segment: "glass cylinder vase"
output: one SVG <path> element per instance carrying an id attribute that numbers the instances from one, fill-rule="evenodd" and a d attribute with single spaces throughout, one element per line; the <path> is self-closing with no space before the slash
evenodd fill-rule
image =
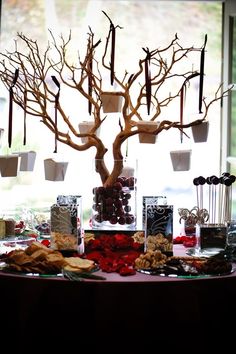
<path id="1" fill-rule="evenodd" d="M 101 183 L 101 179 L 98 172 L 96 175 L 100 178 L 100 185 L 97 180 L 92 189 L 93 196 L 93 200 L 91 222 L 91 228 L 99 230 L 135 230 L 137 218 L 136 198 L 137 194 L 137 161 L 131 161 L 125 158 L 124 160 L 114 161 L 111 169 L 114 169 L 115 165 L 122 166 L 121 171 L 111 184 Z M 94 171 L 98 171 L 96 167 Z M 123 165 L 120 165 L 121 161 Z"/>

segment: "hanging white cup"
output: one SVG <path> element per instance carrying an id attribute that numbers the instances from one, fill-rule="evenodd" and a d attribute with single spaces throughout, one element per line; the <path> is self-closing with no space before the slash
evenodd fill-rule
<path id="1" fill-rule="evenodd" d="M 138 123 L 137 121 L 137 126 L 142 129 L 144 129 L 148 132 L 152 132 L 156 130 L 159 124 L 159 122 L 153 121 L 139 121 Z M 156 134 L 144 133 L 139 133 L 139 141 L 140 143 L 144 143 L 155 144 L 157 137 L 157 135 Z"/>
<path id="2" fill-rule="evenodd" d="M 208 137 L 209 127 L 209 122 L 207 121 L 205 121 L 198 125 L 195 125 L 191 127 L 192 131 L 193 138 L 195 143 L 206 142 Z"/>
<path id="3" fill-rule="evenodd" d="M 170 151 L 170 155 L 172 163 L 173 169 L 175 171 L 186 171 L 190 170 L 191 156 L 192 150 L 178 150 L 174 151 Z"/>
<path id="4" fill-rule="evenodd" d="M 120 112 L 122 107 L 123 99 L 124 98 L 120 95 L 116 95 L 107 93 L 105 93 L 101 95 L 101 98 L 103 110 L 104 113 L 111 113 Z"/>
<path id="5" fill-rule="evenodd" d="M 45 178 L 46 180 L 55 181 L 63 181 L 65 177 L 68 165 L 68 162 L 57 162 L 51 158 L 47 159 L 45 159 L 44 162 Z"/>
<path id="6" fill-rule="evenodd" d="M 34 169 L 35 162 L 36 156 L 36 152 L 32 151 L 27 151 L 29 152 L 15 152 L 21 157 L 20 166 L 20 171 L 33 171 Z"/>
<path id="7" fill-rule="evenodd" d="M 11 155 L 0 155 L 0 168 L 1 176 L 4 177 L 13 177 L 17 176 L 18 171 L 18 167 L 20 156 L 17 154 L 13 154 Z"/>
<path id="8" fill-rule="evenodd" d="M 79 123 L 79 129 L 80 133 L 84 134 L 89 133 L 94 126 L 95 123 L 92 121 L 83 121 Z M 87 143 L 88 139 L 87 137 L 81 137 L 82 143 Z M 99 136 L 100 131 L 100 127 L 98 130 L 97 128 L 96 135 Z"/>

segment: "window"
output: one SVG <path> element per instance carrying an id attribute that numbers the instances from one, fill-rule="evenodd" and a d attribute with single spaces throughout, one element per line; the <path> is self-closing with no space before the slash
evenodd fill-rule
<path id="1" fill-rule="evenodd" d="M 223 64 L 224 62 L 223 71 L 223 80 L 225 88 L 233 87 L 231 92 L 223 107 L 222 132 L 222 160 L 221 167 L 222 171 L 227 169 L 231 174 L 236 175 L 236 142 L 235 138 L 236 128 L 236 6 L 235 1 L 227 0 L 224 5 L 224 37 Z M 236 195 L 235 182 L 230 191 L 231 195 L 232 205 L 231 215 L 232 219 L 236 219 Z"/>
<path id="2" fill-rule="evenodd" d="M 124 66 L 129 72 L 143 55 L 142 47 L 156 48 L 167 45 L 177 33 L 182 45 L 202 47 L 206 33 L 208 37 L 206 56 L 204 87 L 204 96 L 212 98 L 221 81 L 221 46 L 222 24 L 222 4 L 218 1 L 158 1 L 80 0 L 54 0 L 27 0 L 13 1 L 7 0 L 2 2 L 1 41 L 1 51 L 13 47 L 17 32 L 22 32 L 33 39 L 37 39 L 40 46 L 45 47 L 50 28 L 55 34 L 72 32 L 75 54 L 86 45 L 88 26 L 92 28 L 98 39 L 107 37 L 108 24 L 101 11 L 106 11 L 113 20 L 124 29 L 118 31 L 117 40 L 116 61 L 120 66 L 123 73 Z M 12 151 L 33 150 L 37 151 L 36 165 L 34 172 L 21 173 L 15 178 L 0 178 L 0 188 L 1 192 L 0 205 L 1 214 L 18 211 L 20 215 L 33 218 L 35 212 L 49 208 L 55 202 L 57 194 L 81 194 L 83 198 L 83 207 L 86 215 L 88 216 L 92 198 L 91 192 L 94 151 L 78 152 L 66 146 L 58 146 L 58 159 L 70 161 L 64 182 L 52 182 L 44 180 L 43 159 L 54 156 L 54 137 L 38 120 L 27 118 L 27 147 L 22 146 L 22 135 L 23 113 L 19 108 L 14 106 L 14 126 Z M 138 158 L 138 168 L 139 188 L 138 204 L 141 208 L 141 195 L 165 195 L 169 204 L 174 205 L 175 234 L 179 233 L 178 208 L 193 208 L 197 203 L 196 190 L 192 182 L 195 177 L 202 176 L 220 175 L 220 105 L 216 103 L 209 111 L 210 130 L 207 143 L 194 144 L 189 130 L 190 139 L 184 138 L 184 147 L 192 149 L 191 170 L 186 172 L 173 172 L 169 152 L 170 150 L 182 148 L 178 134 L 170 131 L 159 134 L 156 145 L 139 144 L 137 136 L 130 140 L 128 147 L 130 157 Z M 1 85 L 0 90 L 0 127 L 4 128 L 1 150 L 2 154 L 9 153 L 7 139 L 8 94 Z M 197 115 L 197 101 L 198 83 L 196 82 L 186 96 L 186 121 L 191 120 Z M 68 106 L 71 114 L 78 116 L 78 120 L 85 120 L 85 113 L 76 102 L 70 102 L 68 97 Z M 169 118 L 178 117 L 177 108 L 173 107 L 172 111 L 167 112 Z M 199 60 L 191 57 L 194 69 L 198 68 Z M 108 139 L 110 135 L 106 132 L 103 137 Z M 114 122 L 110 120 L 110 130 Z"/>

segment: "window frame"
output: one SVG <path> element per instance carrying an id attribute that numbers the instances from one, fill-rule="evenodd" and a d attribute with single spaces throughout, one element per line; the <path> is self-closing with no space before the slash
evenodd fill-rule
<path id="1" fill-rule="evenodd" d="M 222 32 L 223 36 L 222 41 L 222 74 L 223 90 L 226 90 L 231 87 L 233 83 L 231 82 L 230 77 L 232 62 L 231 53 L 232 55 L 232 40 L 231 21 L 233 16 L 236 16 L 236 4 L 234 0 L 225 0 L 223 4 L 223 30 Z M 229 95 L 224 101 L 222 108 L 222 120 L 221 153 L 221 173 L 229 169 L 230 167 L 229 158 L 231 139 L 231 96 Z M 233 87 L 232 91 L 236 91 L 236 87 Z"/>

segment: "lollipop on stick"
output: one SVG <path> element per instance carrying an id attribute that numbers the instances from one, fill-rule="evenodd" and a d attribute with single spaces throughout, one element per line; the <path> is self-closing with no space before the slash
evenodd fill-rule
<path id="1" fill-rule="evenodd" d="M 234 175 L 226 175 L 223 177 L 224 187 L 224 205 L 223 211 L 224 210 L 223 218 L 222 222 L 226 222 L 230 220 L 231 218 L 232 199 L 232 185 L 234 182 L 236 178 Z"/>
<path id="2" fill-rule="evenodd" d="M 197 206 L 199 209 L 199 204 L 200 206 L 199 201 L 199 197 L 198 188 L 199 184 L 199 180 L 197 177 L 193 179 L 193 183 L 196 187 L 196 191 L 197 201 Z"/>
<path id="3" fill-rule="evenodd" d="M 219 189 L 218 204 L 218 208 L 219 222 L 222 223 L 224 218 L 223 212 L 224 196 L 224 180 L 222 175 L 219 179 Z"/>
<path id="4" fill-rule="evenodd" d="M 212 185 L 211 178 L 209 177 L 206 178 L 206 182 L 209 186 L 208 195 L 208 208 L 209 218 L 209 222 L 212 220 L 210 220 L 211 218 L 211 205 L 212 201 L 211 186 Z"/>
<path id="5" fill-rule="evenodd" d="M 202 211 L 203 207 L 203 186 L 206 182 L 205 178 L 203 176 L 199 176 L 198 178 L 200 187 L 199 186 L 200 190 L 200 202 L 199 209 L 201 209 Z"/>
<path id="6" fill-rule="evenodd" d="M 217 201 L 216 194 L 217 196 L 216 187 L 219 183 L 219 179 L 217 176 L 213 175 L 208 179 L 211 181 L 210 195 L 211 202 L 209 210 L 210 220 L 211 223 L 215 223 L 216 221 L 216 205 Z"/>

